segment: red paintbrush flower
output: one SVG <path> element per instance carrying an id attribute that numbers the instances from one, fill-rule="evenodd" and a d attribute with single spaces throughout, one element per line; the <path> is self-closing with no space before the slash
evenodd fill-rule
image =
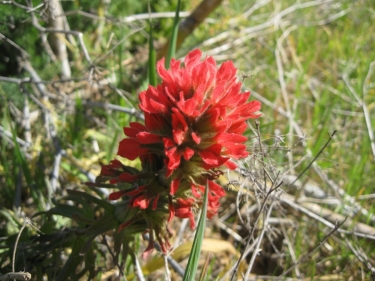
<path id="1" fill-rule="evenodd" d="M 131 160 L 140 158 L 142 165 L 142 171 L 127 170 L 123 168 L 121 163 L 115 160 L 109 165 L 103 166 L 101 175 L 106 177 L 113 184 L 132 184 L 132 186 L 111 194 L 110 199 L 124 198 L 128 203 L 130 208 L 134 208 L 139 211 L 134 213 L 136 218 L 126 220 L 126 225 L 143 217 L 149 226 L 150 235 L 153 242 L 152 229 L 159 242 L 164 241 L 163 249 L 168 249 L 169 241 L 164 234 L 169 233 L 164 224 L 174 216 L 181 218 L 189 218 L 191 227 L 195 226 L 193 210 L 202 204 L 202 195 L 208 182 L 208 215 L 209 219 L 218 212 L 220 198 L 226 193 L 214 180 L 223 173 L 217 169 L 224 165 L 231 169 L 236 168 L 236 164 L 230 159 L 239 159 L 249 156 L 244 143 L 247 139 L 243 134 L 247 127 L 246 121 L 251 118 L 258 118 L 261 105 L 259 101 L 248 102 L 250 92 L 241 92 L 241 84 L 236 77 L 236 69 L 231 61 L 225 62 L 218 68 L 214 59 L 210 57 L 201 60 L 201 50 L 194 50 L 186 56 L 183 68 L 180 61 L 172 59 L 169 70 L 164 68 L 164 58 L 157 63 L 157 70 L 163 82 L 155 87 L 151 86 L 139 95 L 140 107 L 145 117 L 145 125 L 133 121 L 123 130 L 127 137 L 119 143 L 118 155 Z M 150 241 L 147 253 L 153 248 Z"/>
<path id="2" fill-rule="evenodd" d="M 194 50 L 185 57 L 185 68 L 180 67 L 180 62 L 172 59 L 170 71 L 164 68 L 164 59 L 158 62 L 157 67 L 158 72 L 162 79 L 162 83 L 156 87 L 151 86 L 145 91 L 140 93 L 140 108 L 147 113 L 146 119 L 151 118 L 161 120 L 156 131 L 148 127 L 149 131 L 164 137 L 164 147 L 167 158 L 167 174 L 172 174 L 184 161 L 188 161 L 194 156 L 201 159 L 201 166 L 207 169 L 218 167 L 226 163 L 230 168 L 234 168 L 233 163 L 227 163 L 230 158 L 239 159 L 247 156 L 246 147 L 243 143 L 248 139 L 242 135 L 246 128 L 246 119 L 260 117 L 256 112 L 260 110 L 260 101 L 247 102 L 250 92 L 240 93 L 241 83 L 236 80 L 236 69 L 231 61 L 223 63 L 218 70 L 213 58 L 209 57 L 201 62 L 201 50 Z"/>

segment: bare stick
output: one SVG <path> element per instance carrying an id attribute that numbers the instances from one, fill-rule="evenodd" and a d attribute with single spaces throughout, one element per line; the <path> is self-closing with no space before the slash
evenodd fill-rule
<path id="1" fill-rule="evenodd" d="M 31 131 L 30 120 L 30 111 L 29 107 L 28 98 L 26 95 L 24 98 L 23 117 L 23 125 L 25 129 L 24 135 L 27 143 L 32 143 Z"/>
<path id="2" fill-rule="evenodd" d="M 140 264 L 133 250 L 130 250 L 130 254 L 132 258 L 134 266 L 134 272 L 137 277 L 139 281 L 144 281 L 146 280 L 143 274 L 143 272 Z"/>
<path id="3" fill-rule="evenodd" d="M 163 253 L 159 244 L 160 243 L 154 242 L 154 246 L 157 251 L 163 256 L 175 271 L 177 273 L 182 277 L 183 277 L 185 273 L 183 268 L 181 267 L 177 261 L 167 254 L 165 254 Z M 144 239 L 145 239 L 149 241 L 150 237 L 148 233 L 146 233 L 142 235 Z"/>
<path id="4" fill-rule="evenodd" d="M 33 26 L 41 32 L 46 33 L 59 33 L 64 34 L 73 35 L 77 37 L 80 44 L 85 57 L 91 67 L 92 61 L 89 54 L 89 53 L 83 40 L 83 35 L 81 32 L 75 31 L 71 31 L 62 29 L 46 28 L 40 25 L 34 13 L 35 12 L 31 12 L 32 22 Z"/>
<path id="5" fill-rule="evenodd" d="M 69 11 L 64 13 L 65 16 L 73 15 L 77 14 L 82 16 L 100 21 L 103 21 L 110 22 L 113 24 L 126 24 L 131 23 L 137 21 L 145 21 L 149 19 L 168 18 L 174 18 L 175 16 L 175 12 L 164 12 L 144 14 L 138 14 L 124 17 L 121 19 L 105 17 L 79 10 L 77 11 Z M 179 16 L 183 18 L 189 16 L 191 12 L 181 11 L 180 12 Z"/>
<path id="6" fill-rule="evenodd" d="M 275 187 L 270 189 L 267 193 L 264 199 L 260 209 L 256 217 L 256 219 L 250 232 L 249 235 L 246 246 L 245 245 L 245 250 L 241 253 L 240 257 L 237 262 L 233 271 L 230 281 L 233 281 L 237 272 L 240 263 L 245 257 L 245 255 L 244 254 L 246 249 L 250 244 L 251 240 L 253 239 L 253 235 L 255 230 L 255 226 L 258 222 L 265 207 L 266 206 L 268 197 L 270 196 L 273 191 L 277 190 L 277 188 L 283 183 L 281 183 Z"/>
<path id="7" fill-rule="evenodd" d="M 31 280 L 32 277 L 30 273 L 26 272 L 12 272 L 10 273 L 6 273 L 5 275 L 1 275 L 0 273 L 0 281 L 17 280 L 22 280 L 26 281 Z"/>
<path id="8" fill-rule="evenodd" d="M 171 275 L 168 264 L 168 256 L 166 255 L 163 256 L 165 271 L 165 280 L 167 281 L 171 281 Z"/>
<path id="9" fill-rule="evenodd" d="M 22 56 L 26 57 L 30 57 L 30 55 L 23 49 L 15 43 L 9 39 L 4 36 L 4 35 L 0 33 L 0 40 L 6 41 L 7 43 L 11 45 L 19 51 L 21 52 Z"/>
<path id="10" fill-rule="evenodd" d="M 259 146 L 259 148 L 261 152 L 261 158 L 263 164 L 264 162 L 264 155 L 262 143 L 261 139 L 260 128 L 260 123 L 257 119 L 255 122 L 256 126 L 256 130 Z M 264 167 L 263 171 L 264 181 L 263 191 L 266 191 L 266 170 Z"/>
<path id="11" fill-rule="evenodd" d="M 12 261 L 12 271 L 14 271 L 10 274 L 16 274 L 16 277 L 18 273 L 15 272 L 15 263 L 16 253 L 20 237 L 26 225 L 28 225 L 40 232 L 32 223 L 29 218 L 25 217 L 24 222 L 17 236 L 13 252 Z M 19 280 L 30 280 L 31 278 L 31 274 L 27 273 L 24 273 L 24 275 L 19 275 L 21 279 L 16 279 Z M 8 277 L 6 277 L 10 279 L 2 279 L 5 280 L 9 280 L 13 278 Z M 24 277 L 28 277 L 29 275 L 30 277 L 29 279 L 25 279 Z M 5 278 L 2 276 L 0 276 L 1 278 Z M 9 277 L 9 274 L 7 274 L 4 276 L 8 275 Z M 13 279 L 15 279 L 14 276 Z"/>
<path id="12" fill-rule="evenodd" d="M 61 63 L 61 73 L 62 77 L 67 78 L 71 78 L 71 71 L 69 63 L 66 42 L 65 36 L 57 33 L 53 33 L 48 38 L 51 46 L 54 52 Z M 48 20 L 49 26 L 54 29 L 58 29 L 65 30 L 64 23 L 65 18 L 57 15 L 63 14 L 63 9 L 60 0 L 49 0 L 49 3 L 46 9 L 47 10 Z M 47 42 L 44 43 L 48 46 Z"/>
<path id="13" fill-rule="evenodd" d="M 134 108 L 128 108 L 113 104 L 100 102 L 93 102 L 87 101 L 83 103 L 85 104 L 83 105 L 90 107 L 97 107 L 106 109 L 111 110 L 122 112 L 133 115 L 134 116 L 139 119 L 143 120 L 144 118 L 143 114 L 138 110 L 137 110 Z"/>
<path id="14" fill-rule="evenodd" d="M 260 234 L 258 238 L 259 238 L 258 241 L 255 246 L 251 259 L 249 263 L 248 268 L 246 272 L 244 280 L 248 280 L 251 270 L 254 264 L 256 258 L 259 252 L 260 245 L 263 239 L 263 237 L 267 229 L 268 223 L 268 219 L 270 218 L 272 210 L 273 210 L 274 202 L 275 201 L 273 201 L 270 206 L 263 223 L 263 226 Z"/>

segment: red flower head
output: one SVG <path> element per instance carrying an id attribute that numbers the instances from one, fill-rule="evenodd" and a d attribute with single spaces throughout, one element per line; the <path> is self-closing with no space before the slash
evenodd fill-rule
<path id="1" fill-rule="evenodd" d="M 231 61 L 225 62 L 218 68 L 214 59 L 210 56 L 201 61 L 201 50 L 194 50 L 186 56 L 183 68 L 180 61 L 172 59 L 169 70 L 164 68 L 164 58 L 157 63 L 157 70 L 163 82 L 155 87 L 151 86 L 139 95 L 141 109 L 144 113 L 145 125 L 136 122 L 130 123 L 130 127 L 123 128 L 127 137 L 119 143 L 118 155 L 131 160 L 139 157 L 142 163 L 142 171 L 135 173 L 126 171 L 117 161 L 103 167 L 102 174 L 111 178 L 111 183 L 126 182 L 131 183 L 137 188 L 122 190 L 111 195 L 111 199 L 116 199 L 122 196 L 126 196 L 131 208 L 138 208 L 153 229 L 164 229 L 159 222 L 155 228 L 155 216 L 151 217 L 145 213 L 150 209 L 163 216 L 189 218 L 191 227 L 195 226 L 193 209 L 201 205 L 204 188 L 208 181 L 208 217 L 215 215 L 219 207 L 219 200 L 225 193 L 221 187 L 212 181 L 223 173 L 217 169 L 224 165 L 231 169 L 236 168 L 236 164 L 230 159 L 239 159 L 248 156 L 244 142 L 248 139 L 243 134 L 247 127 L 246 121 L 250 118 L 258 118 L 261 105 L 259 101 L 248 102 L 250 92 L 241 92 L 241 84 L 236 77 L 236 69 Z M 155 233 L 158 238 L 161 233 Z"/>

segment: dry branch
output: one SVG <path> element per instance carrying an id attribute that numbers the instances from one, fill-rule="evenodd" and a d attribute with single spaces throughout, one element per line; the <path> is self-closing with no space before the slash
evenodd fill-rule
<path id="1" fill-rule="evenodd" d="M 62 65 L 61 68 L 61 73 L 63 78 L 71 78 L 71 71 L 69 63 L 67 49 L 65 41 L 67 40 L 64 34 L 54 33 L 49 34 L 49 41 L 53 50 L 57 57 L 60 61 Z M 50 28 L 58 30 L 64 30 L 64 17 L 60 17 L 63 13 L 63 9 L 61 5 L 60 0 L 50 0 L 48 4 L 48 16 Z"/>
<path id="2" fill-rule="evenodd" d="M 31 280 L 32 277 L 30 273 L 26 272 L 12 272 L 2 275 L 0 273 L 0 281 L 17 280 L 22 280 L 26 281 Z"/>

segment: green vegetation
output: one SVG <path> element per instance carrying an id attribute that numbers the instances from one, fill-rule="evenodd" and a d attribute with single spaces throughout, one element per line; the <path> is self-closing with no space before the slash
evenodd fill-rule
<path id="1" fill-rule="evenodd" d="M 200 48 L 205 54 L 214 56 L 218 62 L 233 60 L 245 91 L 251 91 L 253 99 L 262 100 L 262 117 L 259 125 L 249 121 L 248 138 L 249 158 L 240 162 L 241 170 L 228 173 L 218 181 L 228 189 L 218 219 L 206 221 L 205 235 L 197 275 L 203 280 L 230 280 L 235 264 L 237 273 L 232 280 L 258 275 L 259 280 L 340 280 L 371 280 L 371 267 L 375 268 L 374 194 L 375 154 L 375 6 L 372 0 L 346 1 L 252 1 L 240 0 L 223 2 L 185 41 L 175 56 L 181 57 L 194 48 Z M 149 62 L 149 35 L 151 30 L 156 54 L 170 37 L 175 15 L 135 20 L 130 17 L 142 13 L 147 15 L 149 1 L 60 1 L 71 31 L 75 31 L 63 38 L 67 51 L 71 77 L 62 78 L 62 63 L 49 52 L 43 36 L 50 40 L 50 32 L 44 33 L 31 23 L 34 15 L 42 27 L 48 28 L 48 8 L 43 1 L 33 2 L 35 10 L 28 9 L 28 1 L 20 1 L 18 5 L 0 3 L 0 275 L 12 272 L 13 250 L 16 245 L 15 271 L 29 271 L 35 280 L 126 280 L 138 280 L 143 272 L 147 280 L 183 279 L 172 265 L 167 272 L 161 253 L 154 252 L 154 259 L 142 260 L 139 255 L 147 245 L 139 235 L 134 235 L 141 226 L 135 225 L 117 233 L 118 222 L 110 215 L 115 211 L 107 196 L 113 190 L 86 186 L 85 182 L 93 182 L 100 171 L 100 163 L 106 163 L 116 155 L 117 144 L 123 137 L 123 127 L 142 118 L 138 110 L 137 94 L 150 83 L 155 83 L 153 61 Z M 170 256 L 185 270 L 193 236 L 191 230 L 177 218 L 171 225 L 176 247 Z M 150 1 L 150 13 L 175 12 L 177 1 Z M 181 1 L 181 11 L 192 11 L 200 1 Z M 16 240 L 22 225 L 26 225 L 17 244 Z M 78 32 L 82 35 L 84 46 L 80 44 Z"/>

